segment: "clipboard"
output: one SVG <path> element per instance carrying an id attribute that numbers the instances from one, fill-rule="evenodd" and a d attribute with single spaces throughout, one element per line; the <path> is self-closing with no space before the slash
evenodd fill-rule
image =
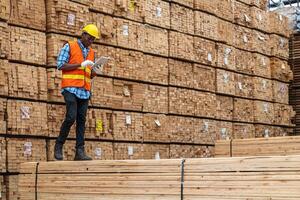
<path id="1" fill-rule="evenodd" d="M 102 56 L 96 60 L 94 64 L 93 66 L 92 64 L 92 70 L 96 72 L 97 74 L 101 74 L 102 72 L 102 67 L 112 58 L 108 57 Z"/>

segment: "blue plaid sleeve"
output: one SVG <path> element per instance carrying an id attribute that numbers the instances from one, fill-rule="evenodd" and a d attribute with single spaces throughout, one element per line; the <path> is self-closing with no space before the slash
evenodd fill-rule
<path id="1" fill-rule="evenodd" d="M 69 55 L 70 51 L 70 47 L 68 43 L 66 44 L 65 44 L 63 48 L 61 50 L 58 56 L 57 61 L 57 69 L 59 69 L 60 70 L 63 65 L 64 64 L 69 62 L 70 54 Z"/>

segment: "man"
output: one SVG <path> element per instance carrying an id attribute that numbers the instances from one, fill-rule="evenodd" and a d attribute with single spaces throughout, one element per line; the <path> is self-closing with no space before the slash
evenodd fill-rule
<path id="1" fill-rule="evenodd" d="M 99 39 L 99 32 L 97 27 L 93 24 L 87 24 L 82 30 L 81 38 L 76 41 L 69 41 L 60 51 L 57 61 L 57 68 L 62 71 L 62 92 L 66 105 L 66 113 L 65 118 L 61 126 L 60 133 L 56 141 L 54 149 L 54 157 L 58 160 L 63 160 L 63 146 L 69 133 L 71 127 L 76 120 L 76 154 L 74 160 L 91 160 L 93 159 L 86 155 L 84 147 L 84 138 L 86 115 L 88 107 L 88 103 L 91 93 L 90 94 L 91 84 L 91 79 L 96 75 L 92 69 L 95 59 L 95 54 L 93 50 L 90 46 L 94 42 L 95 38 Z"/>

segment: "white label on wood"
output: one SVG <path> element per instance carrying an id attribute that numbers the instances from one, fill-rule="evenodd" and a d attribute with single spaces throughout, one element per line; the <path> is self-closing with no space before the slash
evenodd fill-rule
<path id="1" fill-rule="evenodd" d="M 128 25 L 123 25 L 123 34 L 124 36 L 128 36 L 129 34 L 129 29 Z"/>
<path id="2" fill-rule="evenodd" d="M 250 22 L 252 20 L 245 14 L 244 13 L 245 20 L 246 22 Z"/>
<path id="3" fill-rule="evenodd" d="M 259 40 L 264 41 L 265 39 L 263 36 L 259 35 L 258 36 Z"/>
<path id="4" fill-rule="evenodd" d="M 209 53 L 208 54 L 207 60 L 210 62 L 212 62 L 212 55 L 213 54 Z"/>
<path id="5" fill-rule="evenodd" d="M 97 158 L 101 158 L 102 154 L 102 149 L 100 148 L 96 148 L 94 152 L 95 154 L 96 159 Z"/>
<path id="6" fill-rule="evenodd" d="M 132 121 L 131 120 L 131 115 L 126 115 L 125 118 L 126 125 L 131 125 Z"/>
<path id="7" fill-rule="evenodd" d="M 223 80 L 225 84 L 226 82 L 226 85 L 229 81 L 229 74 L 225 73 L 223 75 Z"/>
<path id="8" fill-rule="evenodd" d="M 159 120 L 157 119 L 156 118 L 155 123 L 159 128 L 161 125 L 161 124 Z"/>
<path id="9" fill-rule="evenodd" d="M 228 48 L 225 49 L 225 54 L 228 55 L 232 52 L 232 49 Z"/>
<path id="10" fill-rule="evenodd" d="M 238 82 L 238 88 L 241 90 L 243 90 L 243 86 L 241 82 Z"/>
<path id="11" fill-rule="evenodd" d="M 265 89 L 267 88 L 267 81 L 266 80 L 262 80 L 262 84 L 264 90 Z"/>
<path id="12" fill-rule="evenodd" d="M 266 66 L 266 63 L 265 58 L 262 58 L 262 62 L 263 66 Z"/>
<path id="13" fill-rule="evenodd" d="M 267 103 L 264 103 L 263 105 L 263 109 L 265 113 L 267 113 L 269 109 L 269 107 Z"/>
<path id="14" fill-rule="evenodd" d="M 280 47 L 283 48 L 284 48 L 285 42 L 283 38 L 280 38 Z"/>
<path id="15" fill-rule="evenodd" d="M 75 21 L 76 17 L 73 13 L 69 13 L 67 17 L 67 25 L 75 26 L 73 25 L 75 25 Z"/>
<path id="16" fill-rule="evenodd" d="M 27 142 L 25 143 L 24 144 L 24 156 L 31 156 L 32 154 L 32 143 L 31 142 Z"/>
<path id="17" fill-rule="evenodd" d="M 281 68 L 283 69 L 287 68 L 284 66 L 286 65 L 282 63 Z"/>
<path id="18" fill-rule="evenodd" d="M 264 137 L 267 138 L 269 137 L 269 129 L 265 129 L 264 132 Z"/>
<path id="19" fill-rule="evenodd" d="M 245 34 L 243 38 L 245 44 L 246 43 L 248 42 L 248 38 Z"/>
<path id="20" fill-rule="evenodd" d="M 279 20 L 282 21 L 283 19 L 282 15 L 279 15 Z"/>
<path id="21" fill-rule="evenodd" d="M 227 65 L 229 64 L 228 58 L 227 54 L 224 58 L 224 64 Z"/>
<path id="22" fill-rule="evenodd" d="M 30 108 L 27 106 L 23 106 L 20 108 L 21 112 L 21 118 L 24 119 L 29 119 L 30 117 Z"/>
<path id="23" fill-rule="evenodd" d="M 159 152 L 156 152 L 155 155 L 155 160 L 160 160 L 160 156 Z"/>
<path id="24" fill-rule="evenodd" d="M 156 9 L 156 15 L 157 17 L 161 17 L 162 15 L 162 9 L 159 5 Z"/>
<path id="25" fill-rule="evenodd" d="M 280 89 L 279 90 L 281 94 L 282 92 L 282 94 L 286 92 L 286 88 L 284 84 L 282 82 L 280 85 Z"/>
<path id="26" fill-rule="evenodd" d="M 223 139 L 227 139 L 227 129 L 225 128 L 221 128 L 221 138 Z"/>
<path id="27" fill-rule="evenodd" d="M 258 20 L 261 21 L 263 20 L 262 15 L 260 13 L 258 16 Z"/>
<path id="28" fill-rule="evenodd" d="M 133 147 L 132 146 L 128 146 L 128 155 L 131 156 L 133 155 L 134 151 Z"/>
<path id="29" fill-rule="evenodd" d="M 124 96 L 129 97 L 130 95 L 130 90 L 128 86 L 124 86 L 123 88 L 123 92 Z"/>
<path id="30" fill-rule="evenodd" d="M 208 132 L 209 128 L 209 123 L 208 122 L 204 122 L 203 129 L 205 132 Z"/>

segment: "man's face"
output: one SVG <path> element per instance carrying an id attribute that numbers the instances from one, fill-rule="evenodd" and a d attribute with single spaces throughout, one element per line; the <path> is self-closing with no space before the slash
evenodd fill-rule
<path id="1" fill-rule="evenodd" d="M 94 41 L 95 39 L 96 38 L 92 36 L 87 33 L 84 32 L 82 35 L 82 42 L 85 47 L 89 47 Z"/>

